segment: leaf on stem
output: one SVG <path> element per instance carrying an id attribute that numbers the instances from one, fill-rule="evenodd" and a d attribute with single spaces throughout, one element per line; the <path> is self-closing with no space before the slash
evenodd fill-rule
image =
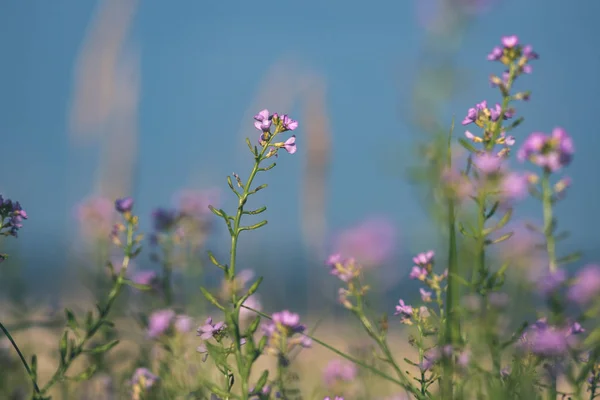
<path id="1" fill-rule="evenodd" d="M 478 151 L 472 144 L 465 139 L 463 138 L 459 138 L 458 140 L 461 145 L 468 151 L 471 153 L 477 153 Z"/>
<path id="2" fill-rule="evenodd" d="M 252 191 L 248 192 L 248 195 L 252 195 L 265 188 L 268 187 L 268 184 L 262 184 Z"/>
<path id="3" fill-rule="evenodd" d="M 567 264 L 578 261 L 581 258 L 582 254 L 581 252 L 575 252 L 560 258 L 557 261 L 558 264 Z"/>
<path id="4" fill-rule="evenodd" d="M 73 330 L 74 331 L 78 330 L 79 325 L 76 318 L 74 314 L 70 309 L 66 308 L 65 309 L 65 313 L 67 321 L 67 326 Z"/>
<path id="5" fill-rule="evenodd" d="M 211 251 L 208 251 L 208 255 L 211 262 L 216 266 L 225 271 L 227 270 L 227 266 L 225 265 L 220 264 L 216 259 L 214 255 Z"/>
<path id="6" fill-rule="evenodd" d="M 262 207 L 256 210 L 248 211 L 243 211 L 243 214 L 248 215 L 257 215 L 267 210 L 267 207 L 265 206 Z"/>
<path id="7" fill-rule="evenodd" d="M 203 294 L 207 300 L 218 308 L 223 311 L 225 311 L 225 309 L 218 301 L 208 290 L 203 287 L 200 287 L 200 289 Z"/>
<path id="8" fill-rule="evenodd" d="M 102 345 L 96 346 L 96 347 L 84 350 L 84 352 L 86 352 L 90 354 L 99 354 L 107 352 L 117 345 L 119 344 L 120 340 L 114 340 Z"/>
<path id="9" fill-rule="evenodd" d="M 256 224 L 249 226 L 243 226 L 239 228 L 239 232 L 249 230 L 254 230 L 259 228 L 267 224 L 269 222 L 266 220 L 264 220 Z"/>

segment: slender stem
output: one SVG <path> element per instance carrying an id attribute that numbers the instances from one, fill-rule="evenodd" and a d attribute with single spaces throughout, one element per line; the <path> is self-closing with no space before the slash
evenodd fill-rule
<path id="1" fill-rule="evenodd" d="M 37 395 L 41 395 L 41 392 L 36 381 L 36 379 L 28 364 L 26 360 L 12 336 L 8 330 L 4 326 L 0 321 L 0 328 L 4 333 L 7 337 L 11 343 L 13 347 L 19 356 L 32 382 L 35 394 Z"/>
<path id="2" fill-rule="evenodd" d="M 550 171 L 545 170 L 541 181 L 542 191 L 543 212 L 544 224 L 544 235 L 545 235 L 549 266 L 550 272 L 555 272 L 557 268 L 556 258 L 555 241 L 553 230 L 554 230 L 554 222 L 552 206 L 553 201 L 552 198 L 552 190 L 550 186 Z"/>
<path id="3" fill-rule="evenodd" d="M 375 341 L 382 352 L 385 356 L 388 362 L 393 368 L 401 381 L 407 381 L 406 377 L 397 364 L 390 350 L 384 337 L 375 332 L 373 325 L 366 316 L 364 312 L 364 304 L 362 296 L 357 296 L 357 305 L 355 310 L 353 311 L 359 319 L 363 327 L 371 338 Z"/>
<path id="4" fill-rule="evenodd" d="M 173 301 L 172 278 L 172 259 L 173 248 L 172 239 L 169 239 L 168 243 L 164 246 L 163 250 L 163 254 L 164 258 L 162 267 L 163 271 L 162 281 L 163 291 L 165 298 L 165 302 L 168 307 L 172 305 Z"/>
<path id="5" fill-rule="evenodd" d="M 419 399 L 424 399 L 425 397 L 420 394 L 410 383 L 403 382 L 390 376 L 374 367 L 359 359 L 353 357 L 320 340 L 313 335 L 305 334 L 305 336 L 309 338 L 314 342 L 322 346 L 343 358 L 351 362 L 368 370 L 374 374 L 388 381 L 396 384 L 406 389 L 415 395 Z M 242 307 L 259 315 L 264 318 L 271 320 L 272 317 L 262 312 L 242 304 Z"/>
<path id="6" fill-rule="evenodd" d="M 449 198 L 447 206 L 448 218 L 449 250 L 448 263 L 448 285 L 446 291 L 446 304 L 447 310 L 445 317 L 445 335 L 444 342 L 448 345 L 452 345 L 459 339 L 460 333 L 460 322 L 455 312 L 459 302 L 458 283 L 457 279 L 459 274 L 457 258 L 456 227 L 455 203 L 453 198 Z M 445 356 L 442 381 L 442 399 L 453 399 L 453 377 L 454 371 L 452 358 Z M 447 162 L 449 170 L 452 166 L 452 156 L 450 142 L 454 126 L 453 122 L 448 139 L 448 158 Z"/>
<path id="7" fill-rule="evenodd" d="M 423 331 L 420 320 L 417 325 L 419 336 L 418 340 L 419 362 L 420 367 L 423 363 L 424 359 L 423 338 Z M 420 368 L 420 372 L 421 376 L 420 380 L 421 388 L 421 394 L 425 395 L 427 390 L 426 384 L 425 373 L 424 369 Z"/>
<path id="8" fill-rule="evenodd" d="M 243 188 L 243 191 L 239 197 L 237 212 L 233 222 L 233 228 L 231 236 L 230 262 L 226 272 L 227 278 L 232 284 L 235 279 L 237 248 L 238 239 L 241 232 L 240 227 L 241 221 L 244 211 L 244 206 L 250 194 L 251 186 L 256 175 L 260 169 L 260 164 L 264 159 L 265 154 L 272 140 L 280 131 L 276 130 L 267 143 L 263 147 L 259 154 L 255 156 L 255 163 L 247 181 Z M 249 396 L 248 383 L 250 368 L 244 361 L 241 348 L 241 335 L 239 325 L 239 308 L 235 307 L 238 299 L 235 289 L 230 296 L 232 296 L 233 310 L 226 311 L 226 317 L 233 331 L 235 351 L 235 355 L 239 373 L 241 376 L 241 395 L 243 400 L 247 400 Z"/>
<path id="9" fill-rule="evenodd" d="M 84 348 L 87 343 L 97 332 L 104 324 L 109 313 L 120 292 L 125 280 L 125 274 L 129 265 L 133 249 L 133 241 L 134 227 L 133 223 L 129 221 L 127 227 L 127 238 L 126 245 L 124 249 L 125 254 L 120 272 L 113 287 L 108 296 L 107 302 L 104 308 L 100 312 L 99 316 L 95 323 L 89 328 L 81 341 L 75 348 L 71 349 L 72 356 L 66 360 L 64 364 L 61 364 L 46 385 L 42 388 L 42 394 L 46 394 L 54 384 L 62 380 L 75 359 L 84 352 Z"/>

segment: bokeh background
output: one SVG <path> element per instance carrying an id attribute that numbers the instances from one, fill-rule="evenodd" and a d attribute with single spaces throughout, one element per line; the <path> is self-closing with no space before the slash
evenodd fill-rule
<path id="1" fill-rule="evenodd" d="M 304 305 L 315 301 L 314 292 L 334 301 L 336 290 L 321 285 L 326 272 L 321 265 L 340 233 L 368 221 L 386 221 L 393 252 L 375 273 L 386 292 L 397 298 L 411 266 L 411 254 L 438 246 L 436 223 L 409 171 L 424 163 L 417 146 L 442 130 L 447 132 L 454 116 L 460 121 L 470 106 L 482 100 L 499 101 L 498 93 L 489 87 L 488 75 L 502 72 L 484 58 L 502 35 L 515 34 L 541 54 L 532 74 L 520 80 L 519 88 L 532 90 L 532 99 L 517 109 L 527 120 L 516 131 L 517 143 L 532 131 L 548 131 L 562 125 L 573 136 L 578 153 L 568 172 L 573 181 L 568 202 L 558 206 L 557 213 L 561 226 L 573 234 L 562 250 L 582 250 L 585 260 L 600 260 L 597 207 L 600 202 L 600 137 L 596 118 L 600 113 L 600 48 L 595 43 L 600 34 L 600 2 L 593 0 L 470 0 L 274 1 L 232 2 L 133 0 L 0 0 L 0 156 L 0 192 L 20 200 L 30 216 L 18 240 L 3 240 L 2 245 L 20 268 L 11 272 L 11 288 L 18 288 L 49 303 L 58 302 L 70 264 L 84 245 L 75 211 L 78 204 L 89 196 L 134 196 L 143 231 L 151 229 L 150 214 L 156 206 L 169 206 L 180 190 L 219 191 L 218 201 L 226 210 L 234 204 L 224 178 L 234 171 L 245 177 L 252 161 L 243 140 L 258 138 L 251 117 L 263 108 L 291 115 L 301 123 L 297 133 L 298 152 L 294 156 L 280 155 L 277 168 L 260 179 L 271 186 L 253 199 L 253 205 L 268 204 L 268 226 L 241 239 L 242 266 L 267 275 L 263 288 L 270 297 Z M 227 233 L 215 218 L 216 225 L 206 245 L 219 254 L 227 254 Z M 539 221 L 542 215 L 536 200 L 522 202 L 516 217 Z M 153 268 L 147 255 L 136 261 Z M 461 136 L 465 129 L 458 125 L 454 135 Z M 10 292 L 5 284 L 1 298 Z"/>

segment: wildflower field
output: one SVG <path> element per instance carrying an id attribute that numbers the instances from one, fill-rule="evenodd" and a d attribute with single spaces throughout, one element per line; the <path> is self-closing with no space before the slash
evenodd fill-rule
<path id="1" fill-rule="evenodd" d="M 84 242 L 77 262 L 87 265 L 63 278 L 60 305 L 52 309 L 26 309 L 22 291 L 10 274 L 18 259 L 11 251 L 38 216 L 28 213 L 28 203 L 7 192 L 0 193 L 0 280 L 5 280 L 0 299 L 0 399 L 147 399 L 241 399 L 394 400 L 406 399 L 594 399 L 600 396 L 600 264 L 581 262 L 579 253 L 563 253 L 561 243 L 570 239 L 556 216 L 556 207 L 579 207 L 569 201 L 569 169 L 575 162 L 575 146 L 569 127 L 557 120 L 548 133 L 524 127 L 523 104 L 546 94 L 528 91 L 528 80 L 544 59 L 533 45 L 510 33 L 491 43 L 489 53 L 478 55 L 488 70 L 490 79 L 476 84 L 488 88 L 488 99 L 474 99 L 468 110 L 456 110 L 435 135 L 428 136 L 416 151 L 422 162 L 411 170 L 413 180 L 421 184 L 437 230 L 430 243 L 401 261 L 407 274 L 383 276 L 379 267 L 388 261 L 398 241 L 392 224 L 384 218 L 372 217 L 335 235 L 319 265 L 309 271 L 314 281 L 306 287 L 308 302 L 299 301 L 294 291 L 277 283 L 280 275 L 298 273 L 283 265 L 276 271 L 259 268 L 273 254 L 282 252 L 276 241 L 260 240 L 256 260 L 245 259 L 239 247 L 275 220 L 288 221 L 295 215 L 261 197 L 266 191 L 290 191 L 293 179 L 286 179 L 290 161 L 308 151 L 303 129 L 304 121 L 287 109 L 259 109 L 244 122 L 254 133 L 245 140 L 243 168 L 224 178 L 220 190 L 184 190 L 174 197 L 173 206 L 157 207 L 149 216 L 138 212 L 138 198 L 125 192 L 117 196 L 95 195 L 82 200 L 74 213 Z M 538 224 L 522 222 L 514 217 L 523 200 L 535 200 Z M 369 128 L 388 124 L 386 115 L 353 116 Z M 214 146 L 219 159 L 235 161 L 231 149 Z M 264 180 L 277 171 L 279 179 Z"/>

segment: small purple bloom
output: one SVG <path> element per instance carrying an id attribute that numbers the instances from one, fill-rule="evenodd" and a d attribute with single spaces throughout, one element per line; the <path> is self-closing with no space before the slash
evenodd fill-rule
<path id="1" fill-rule="evenodd" d="M 191 331 L 193 322 L 192 318 L 188 316 L 184 315 L 178 315 L 175 320 L 174 326 L 178 333 L 186 333 L 190 331 Z"/>
<path id="2" fill-rule="evenodd" d="M 334 385 L 339 382 L 351 382 L 357 377 L 358 371 L 357 367 L 354 363 L 343 360 L 338 359 L 334 359 L 329 362 L 325 368 L 323 372 L 323 379 L 326 386 L 330 387 Z"/>
<path id="3" fill-rule="evenodd" d="M 539 355 L 550 356 L 556 356 L 564 354 L 568 348 L 568 344 L 564 332 L 549 327 L 545 329 L 537 330 L 533 335 L 531 342 L 531 351 Z"/>
<path id="4" fill-rule="evenodd" d="M 299 333 L 304 331 L 306 327 L 300 323 L 300 316 L 287 310 L 284 310 L 273 314 L 272 317 L 273 322 L 277 324 L 287 328 L 292 332 L 297 332 Z"/>
<path id="5" fill-rule="evenodd" d="M 600 295 L 600 266 L 596 265 L 587 265 L 580 270 L 576 275 L 574 284 L 568 289 L 567 296 L 569 300 L 580 305 L 585 305 L 587 304 Z"/>
<path id="6" fill-rule="evenodd" d="M 413 262 L 418 266 L 422 266 L 420 267 L 426 266 L 433 263 L 434 261 L 435 254 L 433 250 L 429 250 L 429 251 L 417 254 L 414 258 L 413 256 Z"/>
<path id="7" fill-rule="evenodd" d="M 264 109 L 254 116 L 255 121 L 254 124 L 256 128 L 257 129 L 263 132 L 268 132 L 270 129 L 272 121 L 272 118 L 269 113 L 268 109 Z"/>
<path id="8" fill-rule="evenodd" d="M 507 199 L 515 199 L 513 200 L 523 199 L 527 195 L 529 186 L 528 181 L 528 175 L 517 173 L 507 173 L 502 179 L 500 185 L 500 189 L 503 196 Z"/>
<path id="9" fill-rule="evenodd" d="M 488 54 L 487 59 L 487 60 L 492 61 L 499 61 L 503 54 L 503 49 L 499 47 L 494 47 L 491 52 L 491 53 Z"/>
<path id="10" fill-rule="evenodd" d="M 396 231 L 393 225 L 386 218 L 378 217 L 370 217 L 355 225 L 339 233 L 335 239 L 334 248 L 337 252 L 356 259 L 361 265 L 367 268 L 372 267 L 379 266 L 389 259 L 392 254 L 396 240 Z"/>
<path id="11" fill-rule="evenodd" d="M 413 315 L 413 307 L 409 305 L 406 304 L 403 299 L 399 299 L 399 304 L 395 306 L 396 310 L 397 311 L 393 314 L 397 316 L 399 315 L 401 318 L 400 322 L 408 324 L 410 324 L 410 319 Z"/>
<path id="12" fill-rule="evenodd" d="M 135 371 L 133 376 L 131 380 L 131 386 L 140 385 L 146 390 L 152 388 L 159 379 L 159 377 L 153 374 L 146 368 L 139 368 L 135 370 Z"/>
<path id="13" fill-rule="evenodd" d="M 576 335 L 585 332 L 585 330 L 581 325 L 581 324 L 577 322 L 572 322 L 574 323 L 570 324 L 568 329 L 567 336 Z"/>
<path id="14" fill-rule="evenodd" d="M 502 158 L 492 154 L 488 153 L 485 153 L 478 155 L 474 158 L 473 163 L 481 172 L 487 175 L 495 174 L 501 169 L 502 165 Z"/>
<path id="15" fill-rule="evenodd" d="M 551 172 L 555 172 L 571 163 L 574 153 L 574 147 L 572 139 L 564 129 L 560 128 L 555 128 L 550 136 L 537 132 L 532 133 L 526 140 L 523 145 L 519 150 L 517 156 L 520 161 L 528 160 L 537 165 Z"/>
<path id="16" fill-rule="evenodd" d="M 126 198 L 117 199 L 115 202 L 115 209 L 120 213 L 124 213 L 129 212 L 133 209 L 134 201 L 132 197 L 124 197 Z"/>
<path id="17" fill-rule="evenodd" d="M 154 227 L 155 231 L 159 232 L 164 233 L 173 229 L 179 219 L 179 214 L 176 210 L 170 209 L 159 208 L 154 210 L 152 214 Z"/>
<path id="18" fill-rule="evenodd" d="M 208 317 L 205 322 L 203 326 L 199 327 L 197 331 L 199 335 L 202 340 L 208 340 L 213 337 L 219 334 L 226 328 L 226 324 L 223 322 L 218 322 L 214 325 L 211 317 Z"/>
<path id="19" fill-rule="evenodd" d="M 298 122 L 294 120 L 293 120 L 286 114 L 281 117 L 282 123 L 283 126 L 286 131 L 289 130 L 293 131 L 294 130 L 298 127 Z"/>
<path id="20" fill-rule="evenodd" d="M 295 135 L 292 135 L 291 137 L 287 139 L 284 143 L 284 147 L 286 151 L 290 154 L 294 154 L 295 153 L 297 149 L 295 141 L 296 141 L 296 139 Z"/>
<path id="21" fill-rule="evenodd" d="M 422 300 L 425 302 L 431 302 L 432 300 L 431 295 L 432 297 L 432 292 L 430 291 L 426 291 L 425 289 L 421 288 L 420 287 L 420 292 Z"/>
<path id="22" fill-rule="evenodd" d="M 156 311 L 150 315 L 148 327 L 148 336 L 151 338 L 155 338 L 165 333 L 170 327 L 172 322 L 176 315 L 174 311 L 170 309 L 165 309 Z"/>
<path id="23" fill-rule="evenodd" d="M 134 274 L 132 281 L 137 284 L 149 286 L 155 284 L 158 279 L 157 273 L 154 271 L 145 270 L 147 271 L 140 271 Z"/>
<path id="24" fill-rule="evenodd" d="M 555 292 L 567 279 L 567 275 L 565 271 L 561 269 L 559 269 L 554 272 L 549 272 L 543 276 L 538 280 L 538 289 L 543 296 L 549 296 Z"/>
<path id="25" fill-rule="evenodd" d="M 423 281 L 427 278 L 428 274 L 428 271 L 424 268 L 417 266 L 413 266 L 410 275 L 409 273 L 409 278 L 412 279 L 417 279 Z"/>
<path id="26" fill-rule="evenodd" d="M 502 45 L 506 48 L 512 48 L 518 45 L 519 41 L 517 36 L 516 35 L 513 35 L 509 36 L 505 36 L 501 38 Z"/>

